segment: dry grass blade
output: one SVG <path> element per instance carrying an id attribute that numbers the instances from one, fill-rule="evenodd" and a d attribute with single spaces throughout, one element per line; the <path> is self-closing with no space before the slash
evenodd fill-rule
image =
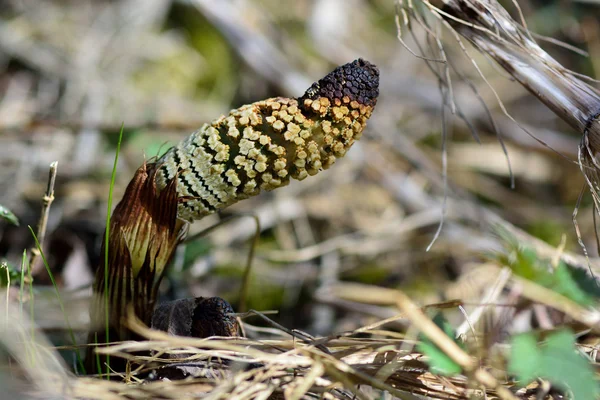
<path id="1" fill-rule="evenodd" d="M 513 2 L 522 21 L 518 24 L 496 0 L 423 0 L 423 4 L 453 35 L 478 72 L 494 93 L 505 114 L 516 122 L 508 113 L 496 92 L 491 86 L 473 58 L 469 56 L 460 38 L 465 38 L 481 52 L 489 56 L 505 69 L 508 73 L 556 114 L 580 133 L 582 137 L 578 153 L 578 162 L 594 201 L 597 211 L 600 204 L 600 179 L 598 175 L 599 165 L 596 156 L 600 149 L 600 93 L 586 81 L 593 81 L 593 79 L 566 69 L 535 42 L 527 27 L 518 3 Z M 524 131 L 543 145 L 549 146 L 536 137 L 528 130 L 521 126 Z"/>
<path id="2" fill-rule="evenodd" d="M 583 134 L 587 131 L 593 147 L 600 149 L 600 126 L 595 119 L 600 108 L 600 94 L 586 82 L 580 80 L 581 76 L 565 68 L 540 47 L 532 38 L 526 28 L 521 28 L 495 0 L 472 0 L 446 1 L 438 7 L 434 6 L 437 2 L 432 1 L 430 7 L 431 11 L 447 21 L 452 28 L 475 45 L 481 51 L 489 55 L 526 88 L 559 116 Z"/>
<path id="3" fill-rule="evenodd" d="M 420 308 L 415 305 L 410 298 L 400 291 L 380 288 L 355 285 L 345 285 L 333 290 L 341 297 L 379 304 L 394 304 L 410 319 L 413 324 L 468 373 L 473 373 L 477 381 L 489 388 L 496 390 L 501 399 L 517 399 L 514 395 L 483 368 L 478 368 L 476 361 L 464 351 L 422 312 Z"/>
<path id="4" fill-rule="evenodd" d="M 51 349 L 51 345 L 47 338 L 33 326 L 27 314 L 19 310 L 15 304 L 6 304 L 3 295 L 0 299 L 0 308 L 8 312 L 0 318 L 0 341 L 3 347 L 19 366 L 19 379 L 16 374 L 12 376 L 20 386 L 26 383 L 32 386 L 31 392 L 39 394 L 59 396 L 68 385 L 72 375 L 67 372 L 67 368 L 59 354 Z"/>
<path id="5" fill-rule="evenodd" d="M 382 321 L 346 334 L 344 340 L 322 338 L 320 342 L 327 345 L 332 354 L 327 354 L 310 345 L 303 345 L 288 339 L 252 341 L 241 338 L 217 338 L 197 339 L 173 336 L 149 329 L 130 313 L 128 325 L 131 330 L 150 340 L 117 344 L 97 349 L 99 353 L 127 359 L 159 371 L 163 368 L 183 366 L 197 370 L 195 378 L 179 382 L 151 382 L 141 386 L 133 386 L 120 383 L 79 379 L 71 384 L 71 390 L 79 396 L 88 396 L 92 398 L 125 398 L 121 396 L 161 394 L 170 387 L 180 395 L 191 390 L 206 394 L 206 399 L 221 396 L 243 399 L 261 398 L 270 394 L 287 398 L 300 398 L 328 393 L 336 399 L 347 399 L 350 393 L 359 398 L 370 398 L 355 386 L 363 384 L 389 392 L 399 399 L 409 398 L 404 391 L 434 395 L 441 399 L 463 399 L 468 397 L 467 381 L 463 377 L 447 378 L 445 383 L 435 376 L 427 372 L 427 368 L 418 359 L 420 355 L 399 352 L 395 349 L 403 340 L 391 339 L 355 339 L 350 336 L 370 331 L 391 321 Z M 377 372 L 395 358 L 400 361 L 384 382 L 377 378 Z M 494 382 L 485 373 L 477 371 L 476 376 L 491 386 Z M 148 357 L 134 354 L 144 350 L 152 350 L 155 355 Z M 236 365 L 252 365 L 249 370 L 239 369 Z M 454 395 L 446 389 L 448 385 L 454 386 Z M 389 300 L 384 289 L 384 303 Z M 385 337 L 388 331 L 377 331 Z"/>

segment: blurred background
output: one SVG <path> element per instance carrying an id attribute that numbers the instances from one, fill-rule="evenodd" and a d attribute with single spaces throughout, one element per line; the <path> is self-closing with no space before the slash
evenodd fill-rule
<path id="1" fill-rule="evenodd" d="M 470 48 L 471 53 L 513 117 L 554 151 L 539 144 L 503 113 L 494 95 L 447 32 L 445 50 L 452 61 L 452 88 L 461 116 L 451 114 L 443 104 L 437 79 L 424 62 L 407 51 L 398 40 L 394 0 L 189 0 L 56 1 L 2 0 L 0 6 L 0 204 L 12 210 L 22 222 L 18 228 L 0 220 L 0 259 L 18 270 L 23 252 L 35 245 L 26 225 L 37 226 L 51 162 L 58 161 L 58 176 L 43 249 L 63 294 L 74 330 L 85 332 L 92 274 L 99 261 L 111 173 L 120 126 L 125 125 L 115 190 L 115 204 L 140 163 L 160 154 L 206 122 L 244 104 L 274 96 L 297 97 L 332 68 L 361 57 L 377 64 L 381 72 L 381 95 L 364 137 L 335 167 L 312 178 L 245 201 L 193 225 L 190 233 L 198 232 L 233 214 L 253 213 L 259 216 L 262 230 L 254 260 L 249 306 L 258 310 L 279 310 L 272 318 L 290 328 L 300 328 L 312 334 L 327 334 L 357 327 L 397 313 L 392 309 L 349 302 L 335 297 L 327 288 L 337 282 L 359 282 L 406 290 L 420 305 L 460 298 L 471 309 L 497 277 L 490 273 L 490 255 L 505 246 L 497 227 L 502 226 L 547 255 L 564 240 L 565 251 L 583 264 L 571 218 L 584 182 L 575 160 L 580 137 L 489 60 Z M 239 217 L 180 248 L 162 288 L 162 299 L 220 295 L 236 307 L 244 265 L 255 228 L 252 218 Z M 540 39 L 540 44 L 566 67 L 595 78 L 600 76 L 600 1 L 518 0 L 530 29 L 590 52 L 587 57 Z M 45 269 L 34 270 L 36 320 L 49 334 L 65 327 Z M 597 255 L 591 197 L 585 195 L 577 214 L 583 239 L 595 263 Z M 414 37 L 405 29 L 401 37 L 414 52 L 434 57 L 421 28 L 414 26 Z M 515 185 L 512 190 L 509 167 L 489 112 L 507 149 Z M 525 314 L 521 329 L 538 323 L 535 315 Z M 430 250 L 425 251 L 436 235 L 444 209 L 445 222 Z M 505 308 L 502 312 L 512 319 L 520 310 Z M 513 15 L 517 15 L 512 1 L 502 2 Z M 447 177 L 443 173 L 443 158 L 447 160 Z"/>

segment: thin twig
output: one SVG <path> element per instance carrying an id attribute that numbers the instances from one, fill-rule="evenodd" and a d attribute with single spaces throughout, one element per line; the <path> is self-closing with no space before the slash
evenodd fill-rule
<path id="1" fill-rule="evenodd" d="M 42 199 L 42 204 L 41 215 L 38 223 L 36 236 L 40 244 L 40 249 L 43 249 L 47 227 L 49 211 L 54 198 L 54 188 L 57 172 L 58 161 L 54 161 L 50 165 L 48 182 L 46 191 Z M 32 276 L 35 276 L 42 271 L 41 266 L 43 264 L 39 263 L 40 251 L 36 246 L 32 246 L 30 253 L 29 266 L 31 269 Z"/>

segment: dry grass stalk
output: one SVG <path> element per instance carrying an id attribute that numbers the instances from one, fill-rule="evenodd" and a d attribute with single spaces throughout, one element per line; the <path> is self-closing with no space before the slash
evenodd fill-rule
<path id="1" fill-rule="evenodd" d="M 386 321 L 345 333 L 343 339 L 336 336 L 318 339 L 326 346 L 327 353 L 292 339 L 280 339 L 253 341 L 242 338 L 212 338 L 200 339 L 172 336 L 160 331 L 150 330 L 136 318 L 130 317 L 128 321 L 129 328 L 148 340 L 140 342 L 127 342 L 100 349 L 100 353 L 128 359 L 143 366 L 135 374 L 151 369 L 159 370 L 180 365 L 195 367 L 195 378 L 178 383 L 156 382 L 140 386 L 123 385 L 110 387 L 122 396 L 130 395 L 132 390 L 141 393 L 145 391 L 163 394 L 170 388 L 181 396 L 189 390 L 196 390 L 196 395 L 217 396 L 244 399 L 258 398 L 262 395 L 272 394 L 273 398 L 294 398 L 323 395 L 327 398 L 342 399 L 353 397 L 371 399 L 356 385 L 365 385 L 388 392 L 398 399 L 406 399 L 406 392 L 431 396 L 441 399 L 465 399 L 476 391 L 469 389 L 467 379 L 463 376 L 444 378 L 429 373 L 426 364 L 420 361 L 421 355 L 401 350 L 404 340 L 395 338 L 396 332 L 379 329 L 374 331 L 374 327 L 381 327 Z M 103 398 L 109 387 L 104 381 L 87 382 L 97 387 L 96 398 Z M 384 381 L 378 377 L 378 372 L 393 362 L 396 367 Z M 364 338 L 352 337 L 369 332 L 376 333 L 379 338 Z M 157 356 L 140 356 L 134 354 L 146 350 L 152 350 Z M 495 398 L 495 390 L 488 390 L 489 398 Z M 246 365 L 252 365 L 252 369 L 239 368 Z M 85 391 L 92 393 L 88 386 Z"/>
<path id="2" fill-rule="evenodd" d="M 514 118 L 507 111 L 498 94 L 481 71 L 477 63 L 470 55 L 461 37 L 466 39 L 481 52 L 489 56 L 507 71 L 510 75 L 558 116 L 574 128 L 582 135 L 578 150 L 578 162 L 593 198 L 596 212 L 600 212 L 600 165 L 597 159 L 597 154 L 600 150 L 600 93 L 587 82 L 596 81 L 587 76 L 568 70 L 539 46 L 534 39 L 534 35 L 529 31 L 517 1 L 512 1 L 521 20 L 517 23 L 496 0 L 421 0 L 422 8 L 414 7 L 414 2 L 399 0 L 399 9 L 403 19 L 398 18 L 399 28 L 402 22 L 408 26 L 412 20 L 422 26 L 438 47 L 441 58 L 437 60 L 424 58 L 429 65 L 439 63 L 443 65 L 438 77 L 450 95 L 450 99 L 446 101 L 453 111 L 457 112 L 452 95 L 452 86 L 450 78 L 450 65 L 437 30 L 428 26 L 427 19 L 416 10 L 425 9 L 445 26 L 491 90 L 504 114 L 514 122 Z M 573 218 L 579 242 L 587 258 L 587 250 L 583 242 L 576 219 L 581 197 L 574 212 Z M 520 125 L 521 129 L 545 147 L 550 148 L 546 143 L 536 137 L 527 129 Z M 581 52 L 572 47 L 549 38 L 543 38 L 576 51 Z M 399 32 L 399 39 L 404 43 Z"/>
<path id="3" fill-rule="evenodd" d="M 492 375 L 486 369 L 479 367 L 477 360 L 464 351 L 431 320 L 423 312 L 408 296 L 401 291 L 363 285 L 353 285 L 345 284 L 333 289 L 342 298 L 356 300 L 370 303 L 396 305 L 414 325 L 420 331 L 430 339 L 455 362 L 464 370 L 467 375 L 471 375 L 481 384 L 490 389 L 495 390 L 501 399 L 516 399 L 512 392 L 505 387 Z"/>
<path id="4" fill-rule="evenodd" d="M 0 309 L 7 311 L 0 316 L 0 332 L 2 336 L 2 350 L 11 356 L 18 366 L 13 373 L 12 382 L 6 381 L 2 393 L 11 396 L 10 391 L 16 389 L 27 380 L 31 392 L 53 396 L 58 396 L 70 383 L 71 376 L 68 371 L 63 359 L 57 352 L 52 350 L 51 344 L 45 335 L 34 326 L 28 315 L 20 312 L 19 307 L 13 302 L 5 303 L 4 297 L 0 296 Z"/>
<path id="5" fill-rule="evenodd" d="M 565 68 L 536 43 L 524 22 L 517 23 L 496 0 L 434 0 L 425 2 L 432 13 L 442 19 L 452 30 L 470 41 L 479 50 L 490 56 L 528 90 L 580 133 L 585 136 L 593 153 L 600 151 L 600 123 L 597 119 L 600 109 L 600 93 L 584 81 L 592 78 L 577 74 Z"/>
<path id="6" fill-rule="evenodd" d="M 470 56 L 460 37 L 465 38 L 480 51 L 490 56 L 520 83 L 560 117 L 585 136 L 592 152 L 596 153 L 600 148 L 600 123 L 597 119 L 600 111 L 600 93 L 584 81 L 593 81 L 589 77 L 576 73 L 565 68 L 538 45 L 529 31 L 524 20 L 518 24 L 496 0 L 422 0 L 423 7 L 447 28 L 460 45 L 463 51 L 470 59 L 479 73 L 481 72 L 475 61 Z M 399 4 L 404 23 L 408 25 L 411 20 L 424 26 L 428 33 L 442 46 L 441 38 L 428 26 L 411 1 L 400 0 Z M 443 57 L 438 60 L 427 59 L 425 61 L 446 63 L 445 52 L 439 47 Z M 518 3 L 513 2 L 521 16 Z M 504 111 L 501 99 L 497 98 Z M 448 74 L 450 67 L 445 67 Z"/>
<path id="7" fill-rule="evenodd" d="M 420 354 L 409 350 L 414 343 L 397 337 L 397 332 L 385 329 L 384 325 L 394 320 L 381 321 L 343 334 L 317 339 L 326 348 L 326 352 L 292 338 L 251 340 L 243 338 L 210 338 L 200 339 L 175 336 L 149 329 L 131 313 L 126 325 L 144 341 L 129 341 L 98 349 L 102 355 L 110 354 L 112 361 L 121 356 L 139 367 L 122 376 L 126 382 L 119 382 L 71 376 L 47 342 L 38 344 L 39 352 L 51 363 L 41 362 L 31 366 L 27 360 L 21 361 L 31 379 L 39 384 L 36 388 L 41 392 L 69 398 L 116 400 L 137 398 L 177 399 L 206 398 L 250 399 L 261 398 L 283 399 L 322 396 L 329 399 L 372 398 L 376 395 L 369 387 L 388 392 L 396 399 L 412 398 L 407 393 L 441 399 L 467 399 L 474 395 L 481 395 L 481 389 L 472 389 L 466 376 L 442 377 L 430 373 Z M 194 374 L 187 379 L 180 381 L 153 381 L 140 378 L 152 370 L 159 372 L 178 366 L 187 366 Z M 389 302 L 396 295 L 389 297 L 390 291 L 363 286 L 361 301 Z M 15 345 L 20 357 L 26 354 L 20 351 L 22 338 L 15 333 Z M 494 389 L 485 391 L 489 399 L 504 398 Z M 391 365 L 395 366 L 385 379 L 381 379 L 380 372 Z M 479 376 L 477 371 L 476 378 L 486 381 L 487 376 Z M 364 333 L 372 333 L 375 337 L 365 338 Z"/>
<path id="8" fill-rule="evenodd" d="M 43 247 L 44 245 L 47 227 L 48 217 L 51 205 L 54 200 L 54 188 L 56 180 L 58 161 L 54 161 L 50 165 L 47 187 L 46 191 L 42 199 L 42 206 L 40 218 L 38 223 L 36 236 Z M 31 275 L 36 276 L 42 269 L 42 265 L 40 257 L 40 253 L 37 247 L 33 246 L 30 251 L 31 255 L 29 261 L 29 265 L 31 269 Z"/>

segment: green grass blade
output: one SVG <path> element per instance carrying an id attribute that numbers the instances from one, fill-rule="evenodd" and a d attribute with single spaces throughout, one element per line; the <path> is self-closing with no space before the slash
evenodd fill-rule
<path id="1" fill-rule="evenodd" d="M 9 305 L 10 299 L 10 282 L 11 284 L 10 277 L 10 273 L 8 264 L 4 263 L 0 265 L 0 266 L 6 270 L 7 279 L 6 294 L 6 308 L 5 312 L 6 322 L 8 326 Z"/>
<path id="2" fill-rule="evenodd" d="M 97 353 L 95 353 L 96 365 L 96 367 L 99 374 L 101 372 L 101 368 L 100 355 Z M 97 332 L 96 332 L 94 337 L 94 341 L 97 346 L 98 343 Z"/>
<path id="3" fill-rule="evenodd" d="M 108 269 L 109 263 L 109 248 L 110 226 L 110 219 L 112 207 L 113 191 L 116 178 L 116 173 L 118 161 L 123 134 L 124 127 L 124 123 L 123 123 L 120 130 L 111 177 L 108 199 L 105 235 L 105 255 L 104 278 L 104 289 L 105 311 L 105 325 L 106 343 L 110 343 L 109 332 L 109 305 L 108 289 L 109 273 Z M 109 357 L 107 354 L 106 359 L 106 369 L 107 379 L 110 379 L 110 370 Z"/>
<path id="4" fill-rule="evenodd" d="M 28 227 L 35 241 L 38 250 L 43 261 L 45 267 L 50 278 L 56 293 L 56 295 L 68 329 L 69 335 L 75 348 L 77 360 L 82 372 L 85 374 L 85 369 L 77 347 L 77 343 L 66 312 L 64 306 L 59 290 L 57 286 L 54 278 L 37 237 L 31 226 Z"/>
<path id="5" fill-rule="evenodd" d="M 35 326 L 34 322 L 35 318 L 34 313 L 34 301 L 33 280 L 31 266 L 27 260 L 27 269 L 29 289 L 30 299 L 29 297 L 30 309 L 30 317 L 31 335 L 31 339 L 32 343 L 35 343 Z M 35 364 L 32 362 L 32 366 Z"/>
<path id="6" fill-rule="evenodd" d="M 25 270 L 27 261 L 27 251 L 25 250 L 24 249 L 22 258 L 20 282 L 19 293 L 20 317 L 22 318 L 23 314 L 23 299 Z"/>
<path id="7" fill-rule="evenodd" d="M 29 270 L 29 267 L 27 255 L 27 250 L 25 249 L 23 253 L 21 265 L 21 271 L 19 293 L 20 318 L 23 319 L 23 298 L 25 282 L 25 270 Z M 32 347 L 27 341 L 24 345 L 28 360 L 31 366 L 34 367 L 34 356 L 32 352 Z M 33 298 L 34 297 L 30 296 L 30 302 L 33 302 Z M 31 321 L 33 327 L 33 318 Z M 32 328 L 32 335 L 34 331 Z"/>

